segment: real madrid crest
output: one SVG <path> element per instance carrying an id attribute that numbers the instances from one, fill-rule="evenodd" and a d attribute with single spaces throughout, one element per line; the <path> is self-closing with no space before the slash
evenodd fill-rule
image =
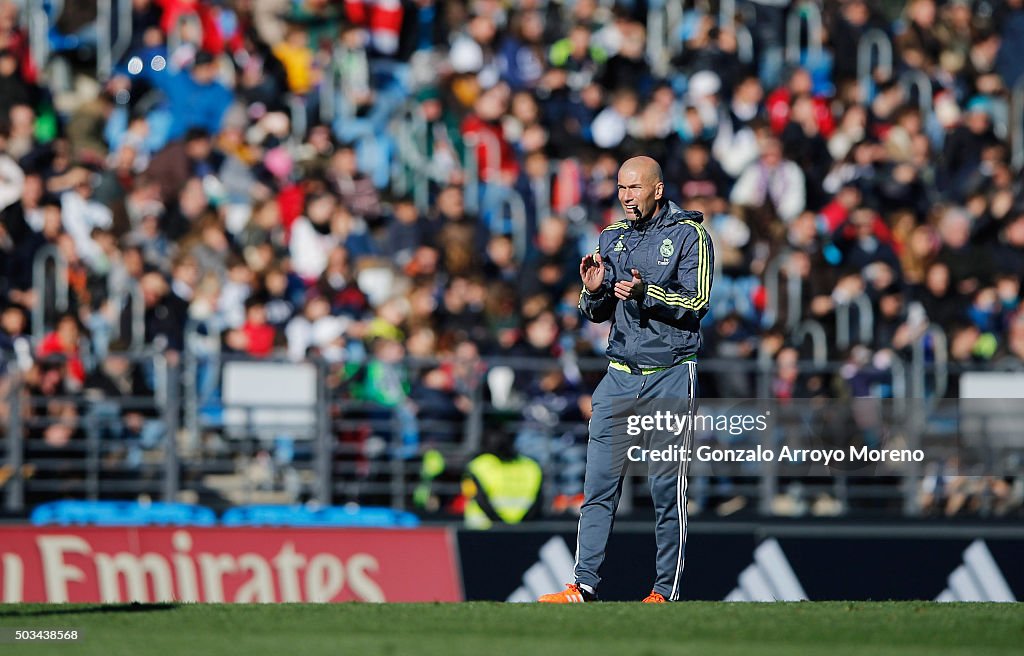
<path id="1" fill-rule="evenodd" d="M 674 253 L 674 247 L 671 240 L 666 238 L 663 241 L 659 249 L 659 253 L 662 259 L 658 260 L 659 265 L 669 265 L 669 259 Z"/>

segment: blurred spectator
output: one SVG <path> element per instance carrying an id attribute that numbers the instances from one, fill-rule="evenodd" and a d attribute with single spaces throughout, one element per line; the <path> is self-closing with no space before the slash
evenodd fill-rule
<path id="1" fill-rule="evenodd" d="M 187 130 L 180 141 L 173 141 L 166 146 L 152 159 L 146 172 L 147 176 L 159 185 L 162 199 L 166 205 L 172 204 L 189 178 L 198 178 L 201 182 L 206 176 L 216 175 L 224 159 L 223 155 L 214 151 L 211 139 L 211 132 L 203 127 L 192 127 Z"/>
<path id="2" fill-rule="evenodd" d="M 1005 10 L 998 24 L 1000 27 L 1000 47 L 995 66 L 1007 87 L 1011 88 L 1024 77 L 1024 35 L 1024 4 L 1019 0 L 1007 0 L 1004 6 Z"/>
<path id="3" fill-rule="evenodd" d="M 970 242 L 971 221 L 963 210 L 952 206 L 944 212 L 938 226 L 942 245 L 937 258 L 949 267 L 950 277 L 955 282 L 958 292 L 962 294 L 970 294 L 990 278 L 992 264 L 991 253 L 980 244 Z"/>
<path id="4" fill-rule="evenodd" d="M 592 30 L 587 24 L 577 23 L 570 30 L 568 36 L 555 42 L 551 47 L 549 54 L 550 62 L 556 67 L 568 72 L 567 83 L 570 89 L 579 91 L 592 81 L 607 58 L 607 53 L 603 48 L 592 41 Z"/>
<path id="5" fill-rule="evenodd" d="M 788 222 L 794 219 L 804 208 L 806 202 L 805 177 L 800 168 L 793 162 L 783 158 L 782 147 L 778 140 L 773 137 L 766 136 L 761 139 L 759 159 L 746 167 L 733 188 L 730 197 L 731 202 L 750 208 L 759 208 L 767 206 L 782 220 Z"/>
<path id="6" fill-rule="evenodd" d="M 499 75 L 498 63 L 495 52 L 495 43 L 497 30 L 492 18 L 484 13 L 477 13 L 471 16 L 463 31 L 458 32 L 453 39 L 449 54 L 453 71 L 462 74 L 474 74 L 479 85 L 484 88 L 490 88 L 498 81 Z"/>
<path id="7" fill-rule="evenodd" d="M 707 145 L 698 141 L 686 145 L 684 150 L 680 168 L 677 172 L 675 168 L 666 174 L 668 179 L 677 182 L 679 188 L 678 196 L 685 205 L 690 199 L 702 197 L 707 198 L 724 198 L 728 196 L 728 190 L 731 185 L 728 177 L 717 162 L 711 158 Z"/>
<path id="8" fill-rule="evenodd" d="M 12 367 L 25 371 L 32 367 L 31 345 L 28 336 L 28 318 L 24 308 L 16 305 L 9 305 L 0 310 L 0 376 L 8 372 L 8 368 Z"/>
<path id="9" fill-rule="evenodd" d="M 355 147 L 343 143 L 332 155 L 326 172 L 328 180 L 332 185 L 342 204 L 358 217 L 369 220 L 377 220 L 381 213 L 381 204 L 378 192 L 370 178 L 359 171 Z"/>
<path id="10" fill-rule="evenodd" d="M 639 105 L 636 93 L 632 89 L 624 88 L 615 91 L 610 105 L 595 117 L 591 128 L 594 142 L 598 146 L 602 148 L 617 148 L 627 136 L 629 122 L 636 116 Z"/>
<path id="11" fill-rule="evenodd" d="M 918 298 L 922 305 L 929 320 L 941 326 L 948 326 L 960 324 L 966 317 L 963 297 L 956 293 L 952 285 L 949 267 L 941 262 L 933 262 L 926 271 L 924 281 L 919 293 Z"/>
<path id="12" fill-rule="evenodd" d="M 32 448 L 27 449 L 25 456 L 27 461 L 31 462 L 67 449 L 73 440 L 81 437 L 79 429 L 79 414 L 75 403 L 68 398 L 81 390 L 80 385 L 71 377 L 65 364 L 53 361 L 38 361 L 25 374 L 25 383 L 29 399 L 27 411 L 24 415 L 28 429 L 25 436 Z M 79 470 L 80 466 L 71 462 L 67 462 L 50 473 L 50 477 L 61 478 L 62 470 Z"/>
<path id="13" fill-rule="evenodd" d="M 21 69 L 21 65 L 15 52 L 10 49 L 0 49 L 0 115 L 7 115 L 15 105 L 25 105 L 34 106 L 38 99 L 38 92 L 26 81 Z"/>
<path id="14" fill-rule="evenodd" d="M 240 328 L 228 332 L 225 339 L 228 346 L 233 350 L 245 353 L 254 357 L 265 357 L 271 354 L 275 343 L 276 333 L 274 327 L 267 322 L 267 314 L 264 299 L 253 295 L 245 300 L 245 321 Z"/>
<path id="15" fill-rule="evenodd" d="M 369 307 L 367 297 L 359 288 L 355 280 L 352 266 L 349 260 L 349 253 L 345 247 L 340 246 L 333 249 L 329 255 L 327 265 L 317 284 L 317 290 L 331 303 L 331 313 L 337 316 L 341 315 L 356 318 L 360 318 Z"/>
<path id="16" fill-rule="evenodd" d="M 579 508 L 583 499 L 583 482 L 585 470 L 586 434 L 583 428 L 585 395 L 581 396 L 579 388 L 571 383 L 560 368 L 554 367 L 542 372 L 537 372 L 532 381 L 516 381 L 517 386 L 530 385 L 525 389 L 527 400 L 523 408 L 523 421 L 515 438 L 515 447 L 522 454 L 538 462 L 549 472 L 555 472 L 550 489 L 554 496 L 550 501 L 556 513 Z"/>
<path id="17" fill-rule="evenodd" d="M 871 209 L 859 208 L 850 214 L 849 219 L 838 227 L 833 235 L 833 242 L 840 255 L 840 265 L 848 272 L 863 271 L 870 264 L 877 262 L 884 263 L 895 271 L 899 271 L 899 261 L 893 248 L 889 243 L 887 227 Z"/>
<path id="18" fill-rule="evenodd" d="M 286 273 L 279 268 L 271 268 L 263 273 L 261 291 L 267 300 L 265 308 L 268 322 L 279 334 L 283 334 L 284 326 L 295 316 L 296 308 L 294 300 L 294 294 L 289 293 L 289 282 Z"/>
<path id="19" fill-rule="evenodd" d="M 144 372 L 124 354 L 111 354 L 102 360 L 101 365 L 88 376 L 84 384 L 85 399 L 89 402 L 84 415 L 87 434 L 91 439 L 109 444 L 116 455 L 124 458 L 128 467 L 136 467 L 141 464 L 142 455 L 140 449 L 152 449 L 159 445 L 165 434 L 166 428 L 154 404 L 153 391 L 146 382 Z"/>
<path id="20" fill-rule="evenodd" d="M 322 274 L 327 263 L 327 256 L 337 241 L 331 230 L 331 219 L 335 211 L 337 200 L 331 193 L 312 194 L 306 198 L 305 214 L 292 225 L 289 245 L 293 268 L 298 275 L 308 282 L 312 282 Z"/>
<path id="21" fill-rule="evenodd" d="M 318 71 L 314 64 L 314 51 L 310 46 L 308 34 L 301 23 L 291 23 L 288 27 L 283 40 L 275 44 L 272 49 L 273 54 L 281 61 L 285 69 L 289 88 L 294 93 L 301 95 L 307 94 L 318 80 Z"/>
<path id="22" fill-rule="evenodd" d="M 202 128 L 212 134 L 219 132 L 222 120 L 233 99 L 231 91 L 218 81 L 217 58 L 209 52 L 201 51 L 195 57 L 190 70 L 172 71 L 169 65 L 158 71 L 151 66 L 142 66 L 138 77 L 160 89 L 168 100 L 172 120 L 166 136 L 168 140 L 178 139 L 185 135 L 189 128 Z"/>
<path id="23" fill-rule="evenodd" d="M 291 359 L 297 361 L 304 359 L 307 355 L 309 348 L 316 346 L 326 346 L 334 336 L 342 332 L 347 322 L 330 315 L 330 304 L 327 299 L 321 296 L 313 296 L 306 301 L 301 313 L 287 323 L 285 330 L 288 346 L 288 354 Z M 323 339 L 326 335 L 330 339 Z"/>
<path id="24" fill-rule="evenodd" d="M 55 330 L 47 335 L 40 341 L 37 351 L 37 357 L 52 362 L 65 371 L 68 378 L 68 383 L 79 389 L 84 382 L 86 373 L 81 357 L 81 333 L 79 323 L 76 317 L 72 315 L 66 314 L 58 318 Z"/>
<path id="25" fill-rule="evenodd" d="M 948 184 L 958 200 L 962 199 L 964 195 L 966 178 L 972 170 L 980 164 L 983 150 L 988 146 L 994 145 L 998 142 L 992 130 L 990 115 L 991 109 L 991 101 L 983 97 L 975 97 L 968 103 L 962 124 L 954 129 L 945 141 L 943 153 L 943 170 Z"/>
<path id="26" fill-rule="evenodd" d="M 464 275 L 474 271 L 480 266 L 485 248 L 486 240 L 486 231 L 476 218 L 468 215 L 465 210 L 464 192 L 456 187 L 450 186 L 441 191 L 436 200 L 437 218 L 433 220 L 438 225 L 437 244 L 444 254 L 444 268 L 452 276 Z"/>
<path id="27" fill-rule="evenodd" d="M 418 426 L 419 438 L 424 445 L 434 445 L 454 442 L 462 437 L 461 428 L 465 415 L 459 407 L 459 400 L 448 376 L 440 369 L 435 369 L 423 375 L 422 380 L 412 386 L 410 393 L 410 398 L 415 409 Z M 466 407 L 464 399 L 462 405 Z"/>
<path id="28" fill-rule="evenodd" d="M 509 96 L 507 87 L 500 84 L 482 92 L 473 105 L 473 109 L 461 123 L 461 136 L 463 141 L 477 140 L 475 151 L 479 177 L 482 182 L 511 184 L 518 174 L 518 165 L 510 144 L 505 138 L 503 127 L 500 120 L 508 107 Z"/>
<path id="29" fill-rule="evenodd" d="M 618 51 L 608 59 L 597 78 L 598 82 L 607 89 L 616 89 L 631 88 L 644 95 L 651 91 L 653 78 L 649 65 L 646 60 L 645 45 L 646 37 L 644 27 L 636 22 L 622 22 L 620 41 Z"/>
<path id="30" fill-rule="evenodd" d="M 92 199 L 94 185 L 93 174 L 85 168 L 79 167 L 72 170 L 64 179 L 70 189 L 61 195 L 61 210 L 64 229 L 73 239 L 78 256 L 84 260 L 94 264 L 96 259 L 100 257 L 100 250 L 92 236 L 93 230 L 97 228 L 108 229 L 112 226 L 113 218 L 111 210 L 104 205 Z"/>
<path id="31" fill-rule="evenodd" d="M 143 315 L 144 334 L 141 342 L 180 352 L 184 345 L 184 329 L 187 317 L 188 302 L 173 293 L 164 276 L 156 272 L 144 273 L 139 283 L 144 310 Z M 133 308 L 130 303 L 125 305 L 120 321 L 120 334 L 125 340 L 139 339 L 134 333 Z"/>
<path id="32" fill-rule="evenodd" d="M 432 227 L 427 218 L 420 213 L 412 199 L 408 198 L 400 198 L 392 206 L 392 216 L 384 236 L 379 246 L 381 254 L 389 257 L 400 267 L 406 265 L 411 259 L 413 251 L 420 245 L 432 243 L 435 237 Z"/>
<path id="33" fill-rule="evenodd" d="M 503 79 L 514 91 L 535 86 L 543 73 L 546 56 L 543 44 L 544 18 L 539 10 L 527 10 L 515 13 L 510 22 L 509 36 L 502 42 L 498 60 Z"/>

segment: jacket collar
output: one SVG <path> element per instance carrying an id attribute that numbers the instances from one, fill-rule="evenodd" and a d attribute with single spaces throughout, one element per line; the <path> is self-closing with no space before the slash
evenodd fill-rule
<path id="1" fill-rule="evenodd" d="M 650 225 L 661 227 L 670 225 L 684 221 L 689 220 L 699 223 L 703 223 L 704 217 L 702 212 L 691 210 L 684 210 L 672 201 L 668 200 L 662 209 L 650 221 Z"/>

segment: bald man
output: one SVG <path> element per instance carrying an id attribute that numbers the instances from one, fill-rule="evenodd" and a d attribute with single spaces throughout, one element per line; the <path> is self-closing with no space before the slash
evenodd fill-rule
<path id="1" fill-rule="evenodd" d="M 679 600 L 686 534 L 686 479 L 696 387 L 696 356 L 701 344 L 700 321 L 708 311 L 715 255 L 700 212 L 683 210 L 664 198 L 664 181 L 660 165 L 648 156 L 626 160 L 618 172 L 618 196 L 626 219 L 612 224 L 601 233 L 597 250 L 581 259 L 579 272 L 583 283 L 579 306 L 584 315 L 592 322 L 611 321 L 608 371 L 594 393 L 583 502 L 578 532 L 575 579 L 564 591 L 543 595 L 540 602 L 575 603 L 596 600 L 600 574 L 627 466 L 643 457 L 644 450 L 675 454 L 669 461 L 646 459 L 648 478 L 656 512 L 657 554 L 653 589 L 643 602 L 656 603 Z M 645 430 L 641 423 L 644 416 L 672 412 L 673 422 L 663 430 Z"/>

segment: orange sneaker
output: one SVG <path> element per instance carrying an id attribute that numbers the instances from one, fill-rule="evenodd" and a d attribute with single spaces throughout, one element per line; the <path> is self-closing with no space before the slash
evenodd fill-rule
<path id="1" fill-rule="evenodd" d="M 542 595 L 538 600 L 540 603 L 581 603 L 595 600 L 595 596 L 580 587 L 576 584 L 566 584 L 566 589 L 559 592 Z"/>
<path id="2" fill-rule="evenodd" d="M 642 603 L 667 603 L 666 598 L 661 594 L 653 590 L 647 597 L 642 600 Z"/>

